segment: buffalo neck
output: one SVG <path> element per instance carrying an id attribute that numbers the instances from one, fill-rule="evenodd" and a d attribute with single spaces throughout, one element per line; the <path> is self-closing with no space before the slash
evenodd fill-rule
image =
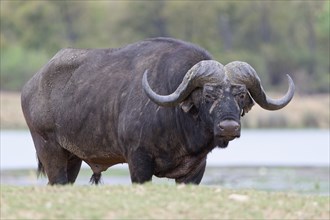
<path id="1" fill-rule="evenodd" d="M 198 116 L 196 118 L 188 113 L 184 113 L 181 108 L 177 107 L 175 110 L 176 114 L 176 118 L 177 126 L 179 134 L 181 134 L 182 144 L 186 150 L 188 154 L 196 155 L 202 153 L 206 154 L 214 149 L 213 142 L 213 136 L 212 132 L 208 129 L 205 124 Z"/>

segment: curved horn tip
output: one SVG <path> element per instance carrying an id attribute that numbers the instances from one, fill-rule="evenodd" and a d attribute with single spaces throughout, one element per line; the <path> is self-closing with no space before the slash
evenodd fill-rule
<path id="1" fill-rule="evenodd" d="M 290 101 L 293 97 L 295 92 L 295 85 L 292 79 L 289 74 L 286 74 L 288 79 L 289 86 L 288 93 L 287 91 L 288 96 L 291 96 Z"/>
<path id="2" fill-rule="evenodd" d="M 142 78 L 142 82 L 143 88 L 150 88 L 149 84 L 148 83 L 148 69 L 146 70 L 145 71 Z"/>
<path id="3" fill-rule="evenodd" d="M 161 106 L 169 107 L 173 107 L 177 105 L 178 104 L 174 101 L 172 101 L 177 99 L 177 94 L 163 95 L 159 95 L 152 90 L 148 82 L 148 70 L 145 70 L 145 71 L 142 78 L 142 87 L 144 91 L 150 100 L 151 100 L 155 103 Z"/>
<path id="4" fill-rule="evenodd" d="M 267 104 L 263 106 L 261 105 L 259 105 L 268 110 L 278 110 L 286 106 L 292 99 L 294 95 L 295 90 L 295 86 L 293 81 L 291 77 L 287 74 L 289 86 L 287 93 L 281 98 L 279 99 L 272 99 L 268 97 L 267 98 Z"/>
<path id="5" fill-rule="evenodd" d="M 289 74 L 286 74 L 288 78 L 289 84 L 289 88 L 293 88 L 291 89 L 295 90 L 295 85 L 292 79 Z"/>
<path id="6" fill-rule="evenodd" d="M 148 69 L 147 68 L 144 72 L 143 77 L 143 79 L 147 79 L 148 77 L 147 78 L 148 73 Z"/>

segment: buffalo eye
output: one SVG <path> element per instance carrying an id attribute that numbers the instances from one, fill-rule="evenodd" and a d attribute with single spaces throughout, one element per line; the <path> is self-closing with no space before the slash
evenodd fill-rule
<path id="1" fill-rule="evenodd" d="M 206 91 L 204 94 L 204 98 L 207 103 L 212 102 L 215 100 L 216 100 L 216 96 L 211 92 L 210 91 Z"/>
<path id="2" fill-rule="evenodd" d="M 210 94 L 205 94 L 205 99 L 208 103 L 209 102 L 213 100 L 213 96 Z"/>
<path id="3" fill-rule="evenodd" d="M 232 85 L 232 93 L 235 97 L 237 101 L 240 105 L 243 104 L 244 104 L 246 98 L 247 92 L 246 87 L 243 85 Z M 244 103 L 241 103 L 242 102 Z"/>
<path id="4" fill-rule="evenodd" d="M 242 118 L 245 114 L 244 108 L 246 96 L 246 93 L 241 93 L 237 95 L 238 103 L 241 108 L 242 108 L 241 114 Z"/>
<path id="5" fill-rule="evenodd" d="M 236 95 L 235 96 L 237 102 L 239 106 L 242 110 L 241 116 L 243 116 L 245 114 L 244 110 L 246 99 L 247 94 L 244 92 L 242 92 Z"/>
<path id="6" fill-rule="evenodd" d="M 244 102 L 246 97 L 246 93 L 240 93 L 236 95 L 236 99 L 240 102 Z"/>
<path id="7" fill-rule="evenodd" d="M 240 94 L 239 95 L 239 99 L 241 100 L 245 100 L 246 94 L 244 93 Z"/>
<path id="8" fill-rule="evenodd" d="M 204 99 L 207 103 L 212 102 L 213 102 L 221 96 L 222 92 L 222 90 L 220 86 L 215 87 L 210 85 L 204 85 L 203 91 L 203 95 Z"/>

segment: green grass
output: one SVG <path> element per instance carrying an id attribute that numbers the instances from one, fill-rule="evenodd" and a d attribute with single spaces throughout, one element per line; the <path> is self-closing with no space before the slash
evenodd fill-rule
<path id="1" fill-rule="evenodd" d="M 321 196 L 303 195 L 288 193 L 279 193 L 248 190 L 231 190 L 214 187 L 183 185 L 155 184 L 146 184 L 144 185 L 120 186 L 57 186 L 53 187 L 49 186 L 38 187 L 32 186 L 27 187 L 7 186 L 1 186 L 1 219 L 262 219 L 329 219 L 329 196 Z"/>

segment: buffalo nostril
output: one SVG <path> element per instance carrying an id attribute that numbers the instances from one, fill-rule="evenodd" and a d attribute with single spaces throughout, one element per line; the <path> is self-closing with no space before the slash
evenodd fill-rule
<path id="1" fill-rule="evenodd" d="M 225 120 L 219 123 L 219 127 L 220 131 L 229 132 L 229 133 L 231 132 L 235 132 L 239 131 L 240 127 L 239 123 L 235 122 L 237 121 L 231 120 Z"/>

